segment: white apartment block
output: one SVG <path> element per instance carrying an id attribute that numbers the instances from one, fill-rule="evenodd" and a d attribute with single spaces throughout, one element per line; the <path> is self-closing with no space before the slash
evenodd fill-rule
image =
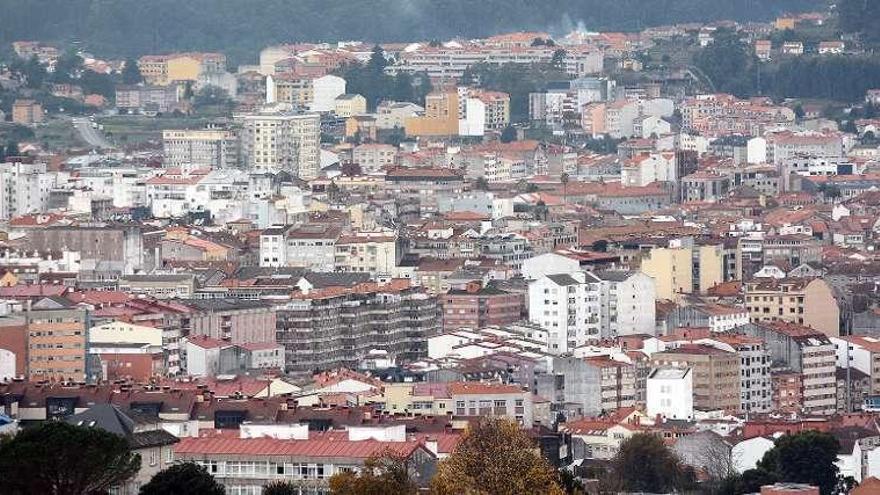
<path id="1" fill-rule="evenodd" d="M 688 367 L 684 369 L 661 367 L 652 370 L 647 379 L 646 388 L 646 410 L 649 417 L 655 417 L 660 416 L 667 419 L 688 420 L 693 419 L 694 412 L 693 395 L 693 369 Z"/>
<path id="2" fill-rule="evenodd" d="M 0 219 L 5 220 L 22 215 L 45 212 L 48 207 L 49 195 L 51 190 L 58 187 L 58 173 L 47 173 L 45 163 L 0 163 Z"/>
<path id="3" fill-rule="evenodd" d="M 276 173 L 283 170 L 303 179 L 312 179 L 318 176 L 320 169 L 320 116 L 316 114 L 262 113 L 243 117 L 243 127 L 241 139 L 242 159 L 247 168 L 260 172 Z"/>

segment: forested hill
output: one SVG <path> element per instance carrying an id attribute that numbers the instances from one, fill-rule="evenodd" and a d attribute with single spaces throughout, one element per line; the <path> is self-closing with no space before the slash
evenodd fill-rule
<path id="1" fill-rule="evenodd" d="M 0 0 L 0 43 L 18 40 L 81 41 L 84 47 L 104 55 L 125 56 L 174 50 L 219 50 L 229 53 L 235 62 L 247 62 L 264 45 L 284 41 L 317 40 L 330 41 L 359 39 L 375 41 L 404 41 L 416 39 L 444 39 L 455 36 L 479 37 L 510 30 L 547 30 L 564 33 L 581 23 L 588 29 L 635 30 L 653 25 L 723 19 L 751 20 L 768 19 L 782 12 L 805 10 L 825 6 L 826 0 Z"/>

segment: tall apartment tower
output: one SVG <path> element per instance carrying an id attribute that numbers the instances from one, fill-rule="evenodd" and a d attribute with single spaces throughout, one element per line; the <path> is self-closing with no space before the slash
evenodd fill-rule
<path id="1" fill-rule="evenodd" d="M 194 166 L 196 168 L 234 168 L 238 166 L 239 155 L 238 146 L 238 139 L 234 132 L 223 129 L 205 129 L 201 130 L 163 130 L 163 145 L 164 167 Z"/>
<path id="2" fill-rule="evenodd" d="M 312 179 L 318 176 L 320 169 L 320 119 L 319 114 L 262 113 L 243 117 L 241 140 L 242 160 L 246 167 L 255 171 L 274 173 L 286 171 L 302 179 Z"/>

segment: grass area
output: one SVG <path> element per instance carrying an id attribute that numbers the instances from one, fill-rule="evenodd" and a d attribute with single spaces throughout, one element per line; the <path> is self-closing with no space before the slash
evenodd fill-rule
<path id="1" fill-rule="evenodd" d="M 34 140 L 42 145 L 44 149 L 54 152 L 64 151 L 74 148 L 84 148 L 89 146 L 80 136 L 68 118 L 54 118 L 34 128 L 35 135 Z"/>
<path id="2" fill-rule="evenodd" d="M 198 117 L 151 117 L 135 115 L 100 117 L 97 122 L 103 126 L 103 131 L 109 140 L 118 146 L 135 145 L 145 143 L 160 143 L 162 131 L 168 129 L 201 129 L 208 123 L 209 119 Z"/>

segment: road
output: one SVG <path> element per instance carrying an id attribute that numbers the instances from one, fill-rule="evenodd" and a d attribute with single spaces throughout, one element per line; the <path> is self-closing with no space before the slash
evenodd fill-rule
<path id="1" fill-rule="evenodd" d="M 104 136 L 98 129 L 92 127 L 92 122 L 87 118 L 73 118 L 72 121 L 73 125 L 78 132 L 81 138 L 94 148 L 105 149 L 111 149 L 114 147 Z"/>

